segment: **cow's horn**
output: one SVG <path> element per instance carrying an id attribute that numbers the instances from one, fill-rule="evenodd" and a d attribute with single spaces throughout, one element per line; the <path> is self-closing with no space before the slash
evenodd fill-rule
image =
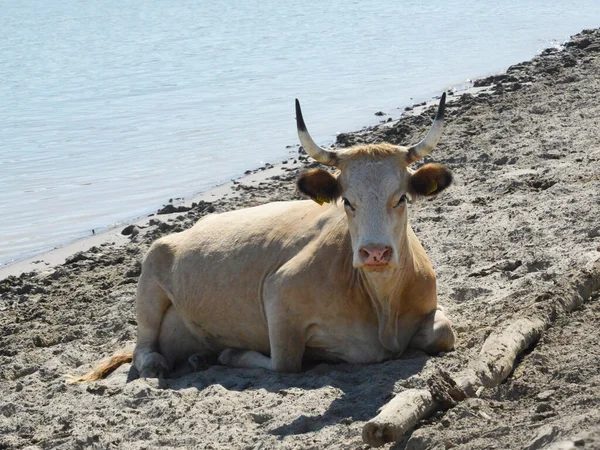
<path id="1" fill-rule="evenodd" d="M 436 146 L 442 134 L 445 108 L 446 93 L 444 92 L 441 97 L 438 110 L 433 123 L 426 137 L 416 145 L 412 146 L 408 149 L 407 160 L 409 164 L 421 159 L 430 153 Z"/>
<path id="2" fill-rule="evenodd" d="M 316 144 L 308 132 L 302 114 L 299 101 L 296 99 L 295 104 L 296 112 L 297 128 L 299 139 L 303 147 L 307 154 L 317 161 L 323 164 L 333 166 L 336 164 L 338 158 L 336 153 L 322 148 Z"/>

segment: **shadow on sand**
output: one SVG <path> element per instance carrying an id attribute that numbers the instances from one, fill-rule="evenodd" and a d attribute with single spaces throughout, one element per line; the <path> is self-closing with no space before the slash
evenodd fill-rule
<path id="1" fill-rule="evenodd" d="M 335 424 L 369 420 L 377 414 L 379 408 L 393 397 L 396 385 L 421 372 L 429 358 L 426 354 L 418 351 L 410 351 L 401 359 L 372 364 L 356 365 L 343 363 L 337 364 L 325 363 L 309 366 L 298 374 L 277 373 L 261 369 L 236 369 L 218 365 L 211 365 L 206 370 L 190 373 L 190 368 L 182 367 L 175 370 L 172 378 L 159 379 L 158 388 L 177 390 L 195 388 L 201 391 L 213 385 L 219 385 L 230 391 L 239 391 L 264 390 L 271 393 L 276 393 L 284 401 L 294 402 L 294 397 L 305 392 L 330 387 L 338 390 L 336 397 L 324 413 L 315 415 L 303 414 L 288 424 L 269 430 L 270 434 L 282 437 L 313 432 Z M 138 378 L 137 371 L 132 367 L 129 373 L 128 382 Z"/>

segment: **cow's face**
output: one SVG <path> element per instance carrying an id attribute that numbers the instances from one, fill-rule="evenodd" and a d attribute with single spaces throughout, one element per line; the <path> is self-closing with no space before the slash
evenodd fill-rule
<path id="1" fill-rule="evenodd" d="M 451 184 L 452 178 L 449 169 L 437 164 L 428 164 L 415 171 L 410 170 L 408 166 L 428 154 L 436 146 L 442 131 L 445 102 L 443 93 L 434 122 L 427 136 L 419 143 L 410 147 L 400 147 L 387 144 L 359 146 L 340 151 L 327 150 L 316 145 L 308 133 L 298 101 L 296 101 L 296 114 L 299 138 L 307 154 L 323 164 L 337 167 L 340 171 L 337 177 L 326 171 L 314 170 L 303 173 L 298 180 L 299 190 L 319 203 L 341 199 L 347 215 L 354 255 L 353 266 L 372 271 L 380 271 L 400 266 L 402 246 L 406 241 L 407 219 L 407 199 L 411 197 L 437 194 Z"/>
<path id="2" fill-rule="evenodd" d="M 357 161 L 342 171 L 338 181 L 341 186 L 342 200 L 347 215 L 353 248 L 353 267 L 364 267 L 370 270 L 381 270 L 387 266 L 398 267 L 398 236 L 405 235 L 407 222 L 406 206 L 407 200 L 406 180 L 408 174 L 405 168 L 394 167 L 394 161 L 383 160 L 379 161 Z"/>
<path id="3" fill-rule="evenodd" d="M 350 158 L 345 158 L 341 153 L 340 172 L 337 177 L 326 171 L 314 170 L 303 173 L 298 180 L 298 188 L 316 201 L 341 201 L 346 212 L 353 250 L 353 266 L 369 271 L 380 271 L 401 266 L 402 246 L 406 241 L 408 198 L 437 194 L 451 183 L 452 178 L 448 169 L 443 166 L 435 164 L 425 165 L 415 172 L 407 169 L 404 159 L 405 152 L 400 151 L 395 155 L 378 158 L 376 153 L 388 151 L 392 146 L 382 145 L 350 149 L 355 154 Z M 361 158 L 361 153 L 369 155 Z"/>

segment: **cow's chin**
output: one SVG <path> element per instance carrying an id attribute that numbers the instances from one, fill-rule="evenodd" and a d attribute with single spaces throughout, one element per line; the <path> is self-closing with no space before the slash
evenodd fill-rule
<path id="1" fill-rule="evenodd" d="M 385 272 L 392 269 L 392 266 L 388 264 L 384 264 L 386 265 L 364 265 L 360 266 L 360 270 L 361 269 L 365 272 L 370 273 Z"/>

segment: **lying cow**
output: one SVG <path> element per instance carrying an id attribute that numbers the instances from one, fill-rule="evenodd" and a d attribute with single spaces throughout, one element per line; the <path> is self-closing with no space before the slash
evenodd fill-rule
<path id="1" fill-rule="evenodd" d="M 298 189 L 313 200 L 279 202 L 205 217 L 189 230 L 161 238 L 152 245 L 144 260 L 137 291 L 138 337 L 132 361 L 142 377 L 154 377 L 166 375 L 176 364 L 196 355 L 219 354 L 219 362 L 231 366 L 293 372 L 301 370 L 303 358 L 354 363 L 370 363 L 398 357 L 410 346 L 431 354 L 452 350 L 455 338 L 450 321 L 437 306 L 436 277 L 428 257 L 409 224 L 407 198 L 438 194 L 451 183 L 452 177 L 446 166 L 427 164 L 415 171 L 407 167 L 432 151 L 441 136 L 445 101 L 444 93 L 432 128 L 421 142 L 409 148 L 387 144 L 356 146 L 345 150 L 334 151 L 320 148 L 309 135 L 297 100 L 296 111 L 299 138 L 307 154 L 319 162 L 339 169 L 337 176 L 318 168 L 301 174 L 298 180 Z M 117 356 L 80 380 L 95 380 L 130 358 L 130 354 Z"/>

